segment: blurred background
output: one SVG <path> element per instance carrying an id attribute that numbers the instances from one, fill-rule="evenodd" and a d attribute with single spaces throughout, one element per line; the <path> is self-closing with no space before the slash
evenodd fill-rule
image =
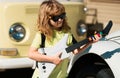
<path id="1" fill-rule="evenodd" d="M 45 0 L 0 0 L 0 45 L 0 78 L 10 78 L 14 77 L 15 78 L 31 78 L 32 74 L 34 70 L 33 65 L 33 60 L 30 60 L 27 56 L 28 50 L 31 43 L 33 39 L 36 32 L 35 28 L 37 17 L 38 9 L 41 2 Z M 72 32 L 77 41 L 80 41 L 84 39 L 88 36 L 92 34 L 94 30 L 100 31 L 106 26 L 110 19 L 111 20 L 113 21 L 113 27 L 110 33 L 120 30 L 120 5 L 120 0 L 57 0 L 64 4 L 65 8 L 66 8 L 68 24 L 71 26 Z M 17 29 L 21 29 L 17 31 L 16 32 L 12 31 Z"/>

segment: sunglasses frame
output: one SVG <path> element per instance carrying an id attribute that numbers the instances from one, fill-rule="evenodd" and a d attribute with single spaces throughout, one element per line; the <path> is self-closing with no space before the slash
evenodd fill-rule
<path id="1" fill-rule="evenodd" d="M 62 14 L 56 16 L 52 16 L 51 20 L 52 19 L 55 23 L 56 22 L 60 19 L 64 19 L 66 17 L 66 13 L 62 13 Z"/>

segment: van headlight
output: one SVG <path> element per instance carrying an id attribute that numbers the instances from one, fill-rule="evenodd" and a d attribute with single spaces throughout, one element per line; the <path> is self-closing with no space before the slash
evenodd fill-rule
<path id="1" fill-rule="evenodd" d="M 23 40 L 26 34 L 25 28 L 19 23 L 16 23 L 12 25 L 9 30 L 9 35 L 11 39 L 17 42 L 19 42 Z"/>

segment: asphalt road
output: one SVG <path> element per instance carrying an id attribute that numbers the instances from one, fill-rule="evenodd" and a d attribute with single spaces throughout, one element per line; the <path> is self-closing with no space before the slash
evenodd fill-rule
<path id="1" fill-rule="evenodd" d="M 0 78 L 31 78 L 34 70 L 33 70 L 30 68 L 25 68 L 23 69 L 16 69 L 8 70 L 0 72 Z"/>

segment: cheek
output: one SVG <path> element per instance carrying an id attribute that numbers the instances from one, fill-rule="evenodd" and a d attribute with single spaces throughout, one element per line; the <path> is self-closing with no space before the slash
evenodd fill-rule
<path id="1" fill-rule="evenodd" d="M 53 26 L 56 26 L 57 25 L 54 21 L 50 20 L 50 24 Z"/>

